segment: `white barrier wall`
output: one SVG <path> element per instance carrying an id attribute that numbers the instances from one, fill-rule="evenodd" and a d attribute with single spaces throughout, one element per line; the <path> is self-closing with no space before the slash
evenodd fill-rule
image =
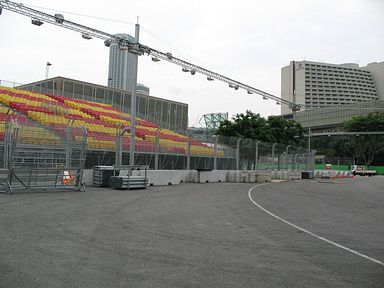
<path id="1" fill-rule="evenodd" d="M 197 181 L 199 183 L 210 183 L 227 182 L 227 177 L 228 171 L 224 170 L 213 170 L 211 171 L 198 171 L 197 174 L 198 174 Z"/>
<path id="2" fill-rule="evenodd" d="M 339 170 L 315 170 L 314 173 L 314 177 L 317 178 L 329 178 L 333 179 L 340 178 L 351 178 L 353 175 L 351 171 Z"/>
<path id="3" fill-rule="evenodd" d="M 180 183 L 216 183 L 221 182 L 244 183 L 252 183 L 271 182 L 271 180 L 297 180 L 301 179 L 301 171 L 272 171 L 256 170 L 258 171 L 250 170 L 216 170 L 208 171 L 186 170 L 147 170 L 148 185 L 153 186 L 172 185 L 176 185 Z M 93 186 L 93 169 L 84 169 L 83 180 L 86 186 Z M 132 175 L 137 175 L 144 176 L 144 170 L 138 171 L 134 170 Z M 126 170 L 121 170 L 119 175 L 127 175 L 128 171 Z"/>

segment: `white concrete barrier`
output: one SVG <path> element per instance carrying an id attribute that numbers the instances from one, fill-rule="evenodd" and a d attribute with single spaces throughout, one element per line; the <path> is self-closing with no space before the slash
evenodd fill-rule
<path id="1" fill-rule="evenodd" d="M 147 172 L 148 182 L 150 186 L 176 185 L 182 182 L 195 182 L 197 177 L 196 178 L 195 172 L 197 171 L 191 170 L 147 170 Z M 144 175 L 144 171 L 142 170 L 140 171 L 134 171 L 137 173 L 142 173 L 139 175 Z"/>
<path id="2" fill-rule="evenodd" d="M 84 169 L 83 176 L 83 182 L 84 182 L 86 186 L 92 186 L 93 184 L 93 169 Z"/>
<path id="3" fill-rule="evenodd" d="M 272 171 L 268 170 L 217 170 L 208 171 L 186 170 L 147 170 L 148 184 L 152 186 L 172 185 L 176 185 L 182 182 L 187 183 L 216 183 L 221 182 L 244 183 L 254 183 L 269 182 L 273 179 L 280 180 L 296 180 L 301 179 L 301 171 L 294 171 L 276 170 Z M 87 186 L 93 186 L 93 169 L 84 169 L 83 180 Z M 134 170 L 132 175 L 144 176 L 144 170 Z M 121 170 L 119 175 L 127 175 L 128 171 L 126 170 Z M 315 171 L 315 175 L 319 175 L 319 171 Z"/>
<path id="4" fill-rule="evenodd" d="M 227 178 L 228 171 L 224 170 L 213 170 L 211 171 L 197 171 L 197 173 L 198 177 L 197 182 L 202 183 L 211 183 L 226 182 Z"/>
<path id="5" fill-rule="evenodd" d="M 336 179 L 351 178 L 352 176 L 352 172 L 348 170 L 349 171 L 341 170 L 315 170 L 315 174 L 314 172 L 315 178 L 327 178 Z"/>
<path id="6" fill-rule="evenodd" d="M 243 170 L 229 170 L 227 174 L 226 182 L 239 183 L 251 183 L 266 182 L 270 182 L 271 180 L 271 174 L 269 171 L 265 171 Z"/>
<path id="7" fill-rule="evenodd" d="M 301 178 L 301 172 L 299 171 L 287 171 L 288 173 L 288 179 L 286 180 L 300 180 Z"/>

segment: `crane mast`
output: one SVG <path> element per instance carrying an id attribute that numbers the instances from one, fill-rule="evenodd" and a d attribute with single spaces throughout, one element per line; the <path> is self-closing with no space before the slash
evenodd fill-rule
<path id="1" fill-rule="evenodd" d="M 198 73 L 206 76 L 209 81 L 217 80 L 225 83 L 235 90 L 241 89 L 245 90 L 248 94 L 256 94 L 262 96 L 265 100 L 270 99 L 274 100 L 279 104 L 283 104 L 289 106 L 292 111 L 299 111 L 303 105 L 297 104 L 281 98 L 225 76 L 178 58 L 167 52 L 165 53 L 155 49 L 139 43 L 135 43 L 123 38 L 95 29 L 67 20 L 60 14 L 51 15 L 28 7 L 20 3 L 4 0 L 0 0 L 0 15 L 2 9 L 8 10 L 31 18 L 33 24 L 40 26 L 44 23 L 48 23 L 80 33 L 84 39 L 98 38 L 104 41 L 105 46 L 109 47 L 113 43 L 117 43 L 120 49 L 140 56 L 146 54 L 152 57 L 152 61 L 157 61 L 164 60 L 179 66 L 182 67 L 182 71 L 189 72 L 193 75 Z"/>

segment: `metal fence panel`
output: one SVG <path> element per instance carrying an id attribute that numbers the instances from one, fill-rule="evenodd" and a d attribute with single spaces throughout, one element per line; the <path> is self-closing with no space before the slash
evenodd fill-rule
<path id="1" fill-rule="evenodd" d="M 2 144 L 2 172 L 6 171 L 7 177 L 1 177 L 1 186 L 2 190 L 8 193 L 21 189 L 25 190 L 29 190 L 57 188 L 68 188 L 83 189 L 82 178 L 85 158 L 86 136 L 86 131 L 83 129 L 76 129 L 71 122 L 68 126 L 56 127 L 49 129 L 35 122 L 31 121 L 23 115 L 11 114 L 3 121 L 4 137 Z"/>

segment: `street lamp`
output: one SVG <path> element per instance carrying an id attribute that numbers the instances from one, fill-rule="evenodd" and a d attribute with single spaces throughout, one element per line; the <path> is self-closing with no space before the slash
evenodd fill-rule
<path id="1" fill-rule="evenodd" d="M 46 62 L 46 72 L 45 79 L 48 79 L 49 73 L 49 67 L 53 64 L 49 62 Z"/>

